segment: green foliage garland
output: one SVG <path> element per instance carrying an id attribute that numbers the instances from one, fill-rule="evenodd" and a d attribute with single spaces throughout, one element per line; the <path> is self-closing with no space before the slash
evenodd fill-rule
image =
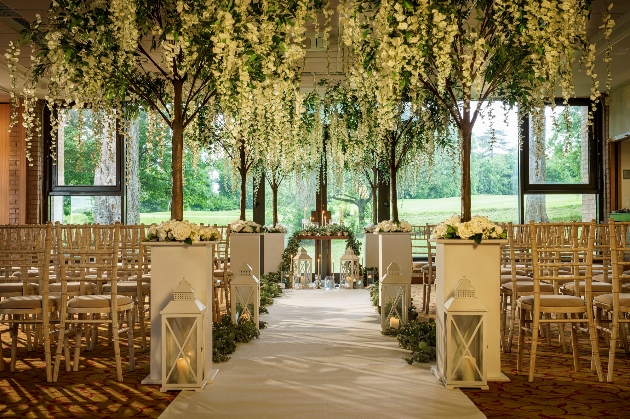
<path id="1" fill-rule="evenodd" d="M 254 339 L 259 338 L 260 334 L 254 323 L 250 320 L 240 321 L 237 325 L 233 324 L 229 314 L 226 314 L 221 317 L 221 322 L 213 322 L 213 343 L 213 362 L 224 362 L 230 359 L 228 355 L 233 353 L 236 349 L 236 342 L 242 342 L 247 343 Z M 262 323 L 260 329 L 265 327 L 264 321 Z"/>
<path id="2" fill-rule="evenodd" d="M 302 236 L 336 236 L 340 235 L 349 237 L 346 242 L 348 247 L 352 249 L 356 256 L 360 256 L 360 243 L 355 237 L 354 233 L 344 225 L 330 225 L 325 227 L 308 227 L 302 230 L 298 230 L 293 233 L 289 239 L 282 256 L 282 261 L 279 266 L 277 274 L 279 282 L 281 272 L 290 270 L 291 264 L 291 256 L 297 254 L 299 250 L 301 240 L 297 237 Z"/>

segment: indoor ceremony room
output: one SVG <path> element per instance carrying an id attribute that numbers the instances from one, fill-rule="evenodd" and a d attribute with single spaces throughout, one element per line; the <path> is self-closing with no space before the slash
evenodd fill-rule
<path id="1" fill-rule="evenodd" d="M 0 418 L 333 419 L 630 418 L 630 0 L 0 0 Z"/>

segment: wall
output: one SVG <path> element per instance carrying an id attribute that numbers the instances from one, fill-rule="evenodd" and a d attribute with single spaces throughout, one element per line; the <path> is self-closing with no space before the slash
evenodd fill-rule
<path id="1" fill-rule="evenodd" d="M 630 170 L 630 141 L 624 141 L 620 143 L 619 170 L 620 196 L 619 208 L 630 208 L 630 179 L 623 179 L 623 170 Z"/>
<path id="2" fill-rule="evenodd" d="M 25 224 L 40 223 L 42 219 L 42 206 L 43 164 L 42 139 L 38 136 L 34 137 L 30 148 L 32 160 L 29 162 L 26 158 L 26 151 L 25 142 L 26 132 L 22 124 L 21 107 L 18 111 L 18 120 L 9 133 L 8 129 L 10 116 L 10 104 L 0 104 L 0 224 Z M 41 115 L 43 101 L 39 101 L 36 112 Z"/>
<path id="3" fill-rule="evenodd" d="M 630 118 L 627 117 L 630 115 L 630 81 L 628 81 L 610 91 L 609 112 L 609 137 L 612 139 L 624 139 L 625 136 L 630 137 Z"/>

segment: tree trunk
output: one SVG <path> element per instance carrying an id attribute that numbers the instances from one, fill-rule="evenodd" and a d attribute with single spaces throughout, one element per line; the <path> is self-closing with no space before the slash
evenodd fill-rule
<path id="1" fill-rule="evenodd" d="M 373 168 L 373 176 L 374 181 L 371 183 L 372 201 L 372 223 L 377 225 L 378 221 L 378 196 L 377 196 L 379 180 L 378 176 L 379 176 L 377 168 Z"/>
<path id="2" fill-rule="evenodd" d="M 183 81 L 178 79 L 173 81 L 174 93 L 172 133 L 172 188 L 171 211 L 171 219 L 179 221 L 183 221 L 183 128 L 183 120 L 182 97 Z"/>
<path id="3" fill-rule="evenodd" d="M 115 150 L 116 133 L 115 130 L 115 121 L 108 118 L 104 121 L 101 137 L 101 142 L 100 159 L 95 170 L 94 185 L 115 185 L 116 181 L 116 155 L 110 151 Z M 98 196 L 94 198 L 93 218 L 93 222 L 99 224 L 112 224 L 121 220 L 121 201 L 120 197 Z"/>
<path id="4" fill-rule="evenodd" d="M 127 224 L 140 224 L 140 218 L 139 206 L 140 192 L 139 169 L 139 121 L 137 117 L 131 123 L 129 135 L 130 139 L 126 157 L 128 162 L 127 167 L 128 171 L 127 176 L 127 199 L 126 204 L 127 220 Z"/>
<path id="5" fill-rule="evenodd" d="M 398 214 L 397 201 L 397 187 L 396 176 L 397 172 L 396 163 L 396 148 L 395 143 L 392 138 L 392 141 L 390 147 L 389 176 L 390 174 L 390 197 L 392 216 L 392 221 L 399 222 Z M 391 133 L 392 137 L 396 134 Z"/>
<path id="6" fill-rule="evenodd" d="M 529 156 L 529 162 L 524 163 L 529 165 L 530 179 L 530 183 L 544 184 L 546 180 L 546 156 L 544 152 L 540 153 L 537 149 L 537 143 L 540 144 L 540 150 L 546 150 L 546 141 L 545 137 L 546 129 L 543 127 L 543 137 L 537 140 L 535 137 L 534 130 L 530 128 Z M 531 220 L 535 222 L 550 222 L 546 210 L 546 195 L 526 195 L 525 210 L 525 217 L 524 222 L 527 223 Z"/>
<path id="7" fill-rule="evenodd" d="M 461 217 L 462 221 L 470 221 L 471 217 L 471 175 L 470 171 L 471 161 L 471 147 L 472 129 L 473 127 L 470 121 L 470 111 L 464 111 L 464 117 L 461 122 L 460 133 L 462 137 L 461 161 L 462 165 L 461 198 Z"/>
<path id="8" fill-rule="evenodd" d="M 272 202 L 273 222 L 274 227 L 278 222 L 278 207 L 277 203 L 278 197 L 278 192 L 279 184 L 275 183 L 271 186 L 272 192 Z"/>
<path id="9" fill-rule="evenodd" d="M 359 199 L 357 200 L 358 214 L 358 220 L 359 226 L 363 226 L 365 218 L 365 213 L 364 215 L 366 205 L 369 201 L 365 199 Z"/>
<path id="10" fill-rule="evenodd" d="M 240 140 L 239 153 L 240 162 L 239 171 L 241 180 L 240 195 L 240 220 L 246 220 L 245 212 L 246 208 L 246 184 L 247 170 L 246 165 L 245 146 L 242 139 Z"/>

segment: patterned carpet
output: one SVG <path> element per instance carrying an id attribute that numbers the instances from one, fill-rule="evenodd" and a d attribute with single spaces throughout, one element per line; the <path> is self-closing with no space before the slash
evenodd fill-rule
<path id="1" fill-rule="evenodd" d="M 58 383 L 46 384 L 41 351 L 28 353 L 23 344 L 24 335 L 19 336 L 22 341 L 18 348 L 17 373 L 9 372 L 9 333 L 2 333 L 2 340 L 5 370 L 0 373 L 0 418 L 81 418 L 158 417 L 175 397 L 177 392 L 160 393 L 158 386 L 143 386 L 139 382 L 149 374 L 149 355 L 140 350 L 139 333 L 136 333 L 136 370 L 129 373 L 126 358 L 127 344 L 121 344 L 124 382 L 117 382 L 112 349 L 103 338 L 100 345 L 92 352 L 82 352 L 79 372 L 60 371 Z M 490 383 L 489 391 L 469 390 L 463 391 L 486 416 L 493 418 L 626 418 L 630 416 L 630 356 L 619 350 L 617 354 L 614 383 L 599 383 L 594 372 L 589 369 L 590 358 L 586 339 L 580 339 L 581 372 L 573 371 L 571 354 L 563 354 L 556 340 L 550 348 L 544 340 L 540 340 L 536 379 L 532 384 L 527 382 L 527 369 L 520 374 L 516 372 L 516 348 L 509 354 L 502 355 L 503 372 L 512 380 L 507 383 Z M 421 286 L 411 285 L 415 305 L 421 310 L 422 292 Z M 607 368 L 607 349 L 601 346 L 603 370 Z M 434 292 L 429 315 L 435 315 Z M 529 358 L 526 350 L 526 366 Z"/>
<path id="2" fill-rule="evenodd" d="M 66 372 L 62 365 L 57 383 L 47 383 L 43 359 L 43 350 L 27 352 L 24 343 L 25 335 L 21 334 L 15 374 L 9 371 L 10 352 L 9 335 L 6 331 L 2 336 L 2 341 L 5 370 L 0 372 L 0 418 L 115 418 L 128 417 L 157 418 L 179 392 L 160 393 L 159 386 L 145 386 L 139 383 L 149 374 L 149 353 L 142 351 L 139 339 L 135 338 L 135 372 L 129 372 L 127 342 L 121 344 L 121 350 L 124 382 L 117 382 L 113 348 L 108 345 L 103 333 L 98 345 L 93 352 L 81 351 L 81 360 L 78 372 Z M 140 336 L 137 328 L 134 337 Z"/>
<path id="3" fill-rule="evenodd" d="M 530 338 L 526 339 L 524 369 L 520 374 L 516 370 L 516 339 L 511 354 L 502 354 L 502 369 L 511 381 L 506 383 L 490 383 L 490 389 L 486 391 L 476 390 L 463 391 L 488 418 L 538 418 L 542 419 L 563 418 L 630 418 L 630 355 L 618 350 L 616 354 L 615 369 L 615 379 L 614 383 L 598 382 L 596 373 L 590 370 L 590 347 L 586 334 L 580 334 L 580 372 L 574 372 L 572 354 L 564 354 L 558 342 L 556 333 L 556 338 L 549 347 L 544 339 L 539 340 L 535 379 L 533 383 L 528 382 Z M 412 285 L 412 295 L 416 306 L 420 311 L 422 298 L 422 286 Z M 600 351 L 605 377 L 608 363 L 608 348 L 601 344 Z M 435 293 L 433 292 L 428 316 L 421 315 L 421 319 L 435 315 Z"/>

